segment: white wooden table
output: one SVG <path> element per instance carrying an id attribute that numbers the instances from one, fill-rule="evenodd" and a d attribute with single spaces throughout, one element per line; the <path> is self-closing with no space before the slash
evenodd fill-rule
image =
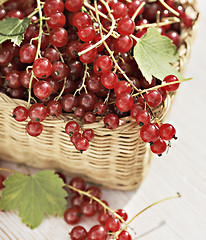
<path id="1" fill-rule="evenodd" d="M 143 214 L 131 224 L 136 234 L 134 239 L 147 240 L 206 240 L 206 139 L 205 141 L 206 131 L 205 123 L 206 115 L 206 76 L 206 0 L 199 0 L 199 4 L 201 12 L 199 32 L 193 48 L 191 59 L 187 67 L 185 77 L 194 77 L 194 80 L 183 84 L 182 85 L 169 116 L 168 121 L 174 124 L 177 128 L 178 140 L 174 142 L 169 154 L 162 157 L 154 157 L 148 175 L 142 185 L 136 191 L 128 192 L 109 190 L 103 190 L 104 199 L 107 200 L 112 208 L 124 208 L 128 213 L 130 218 L 137 212 L 153 202 L 168 196 L 175 195 L 177 191 L 182 194 L 182 198 L 169 201 L 156 206 Z M 70 239 L 68 234 L 71 229 L 61 218 L 48 217 L 36 230 L 31 230 L 22 224 L 17 215 L 13 212 L 4 213 L 0 211 L 0 239 L 7 240 L 63 240 Z M 87 229 L 96 222 L 94 219 L 88 220 L 84 219 L 82 223 Z M 11 165 L 3 163 L 3 166 L 9 167 Z"/>

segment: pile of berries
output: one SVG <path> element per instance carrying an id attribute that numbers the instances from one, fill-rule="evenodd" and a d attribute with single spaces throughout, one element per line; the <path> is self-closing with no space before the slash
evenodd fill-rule
<path id="1" fill-rule="evenodd" d="M 107 201 L 101 200 L 100 201 L 102 193 L 100 188 L 96 186 L 90 186 L 86 188 L 86 183 L 81 177 L 77 177 L 72 179 L 69 185 L 84 192 L 88 193 L 93 197 L 97 198 L 99 202 L 95 201 L 91 198 L 84 195 L 81 195 L 74 190 L 74 195 L 71 199 L 71 206 L 65 211 L 64 216 L 65 221 L 69 224 L 76 225 L 70 232 L 70 236 L 71 240 L 95 240 L 93 239 L 106 240 L 108 236 L 112 236 L 121 229 L 122 224 L 126 222 L 128 218 L 127 213 L 123 209 L 119 209 L 114 212 L 118 215 L 115 216 L 109 211 L 105 208 L 100 203 L 104 203 L 107 207 L 108 205 Z M 93 226 L 87 233 L 86 229 L 82 226 L 77 224 L 81 221 L 81 216 L 90 217 L 95 216 L 97 214 L 98 224 Z M 128 231 L 122 230 L 117 239 L 122 240 L 131 240 L 132 238 Z"/>
<path id="2" fill-rule="evenodd" d="M 132 55 L 132 50 L 136 43 L 135 38 L 141 38 L 147 31 L 147 27 L 156 22 L 157 14 L 160 22 L 166 23 L 158 28 L 161 34 L 170 37 L 176 46 L 180 46 L 180 33 L 182 25 L 187 28 L 192 26 L 193 21 L 184 11 L 183 7 L 174 0 L 165 0 L 166 5 L 175 10 L 179 15 L 180 22 L 172 22 L 168 20 L 174 18 L 174 14 L 163 5 L 161 0 L 154 1 L 138 0 L 125 1 L 111 0 L 90 1 L 76 0 L 48 0 L 44 1 L 36 0 L 22 1 L 8 0 L 0 9 L 0 20 L 8 17 L 22 19 L 26 17 L 31 18 L 31 22 L 24 35 L 24 40 L 19 47 L 9 41 L 4 42 L 0 48 L 0 91 L 7 94 L 12 98 L 25 99 L 28 103 L 27 108 L 18 105 L 13 111 L 13 117 L 20 122 L 24 121 L 29 117 L 26 127 L 27 133 L 32 136 L 39 136 L 43 130 L 42 121 L 46 119 L 48 115 L 52 117 L 57 117 L 63 113 L 73 114 L 73 120 L 66 124 L 65 130 L 70 136 L 72 142 L 78 151 L 86 151 L 89 147 L 89 142 L 93 140 L 94 134 L 92 129 L 81 130 L 82 124 L 94 123 L 97 117 L 102 117 L 105 127 L 112 130 L 119 126 L 119 117 L 132 116 L 142 128 L 140 134 L 143 141 L 150 143 L 152 152 L 161 155 L 166 149 L 168 145 L 165 141 L 170 141 L 175 135 L 175 128 L 169 124 L 161 124 L 158 120 L 154 123 L 155 116 L 152 109 L 164 103 L 168 92 L 173 92 L 178 88 L 179 83 L 169 85 L 161 87 L 162 82 L 155 78 L 149 84 L 141 73 L 135 60 Z M 163 79 L 165 83 L 179 81 L 175 76 L 170 75 Z M 146 93 L 140 94 L 144 89 L 149 89 Z M 41 14 L 37 14 L 36 7 Z"/>

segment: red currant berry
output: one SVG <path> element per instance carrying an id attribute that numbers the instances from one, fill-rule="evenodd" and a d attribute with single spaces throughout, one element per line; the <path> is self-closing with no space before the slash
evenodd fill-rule
<path id="1" fill-rule="evenodd" d="M 13 117 L 16 121 L 21 122 L 25 121 L 28 117 L 28 111 L 25 107 L 21 106 L 16 107 L 13 111 Z"/>
<path id="2" fill-rule="evenodd" d="M 74 0 L 76 1 L 72 0 L 66 0 L 65 5 L 66 9 L 71 12 L 78 12 L 81 8 L 83 5 L 83 0 Z"/>
<path id="3" fill-rule="evenodd" d="M 87 112 L 83 115 L 82 119 L 84 122 L 85 123 L 90 124 L 95 122 L 96 118 L 96 116 L 91 112 Z"/>
<path id="4" fill-rule="evenodd" d="M 97 210 L 97 206 L 95 202 L 89 203 L 91 202 L 86 201 L 84 202 L 83 202 L 80 208 L 81 209 L 81 213 L 86 216 L 89 217 L 94 216 L 96 214 Z"/>
<path id="5" fill-rule="evenodd" d="M 113 4 L 111 9 L 112 11 L 112 13 L 115 19 L 122 18 L 126 16 L 127 14 L 127 10 L 128 10 L 126 5 L 124 3 L 118 2 Z"/>
<path id="6" fill-rule="evenodd" d="M 82 196 L 78 194 L 74 196 L 73 196 L 71 200 L 72 206 L 76 206 L 80 207 L 84 201 L 84 200 L 83 196 Z M 74 136 L 73 134 L 72 138 Z"/>
<path id="7" fill-rule="evenodd" d="M 147 92 L 144 96 L 144 97 L 146 101 L 149 105 L 151 107 L 155 107 L 159 105 L 162 101 L 162 97 L 160 93 L 156 90 L 151 90 Z"/>
<path id="8" fill-rule="evenodd" d="M 81 218 L 82 215 L 79 207 L 75 206 L 69 208 L 65 211 L 64 216 L 64 218 L 67 223 L 70 224 L 75 224 L 79 222 Z"/>
<path id="9" fill-rule="evenodd" d="M 43 127 L 41 123 L 39 122 L 35 122 L 29 121 L 26 127 L 26 130 L 29 135 L 32 136 L 36 137 L 42 133 Z"/>
<path id="10" fill-rule="evenodd" d="M 44 81 L 39 81 L 35 83 L 33 88 L 34 94 L 37 98 L 42 99 L 46 99 L 52 92 L 52 87 L 48 82 Z"/>
<path id="11" fill-rule="evenodd" d="M 35 122 L 40 122 L 46 119 L 47 115 L 47 111 L 46 107 L 42 104 L 40 103 L 36 103 L 34 104 L 33 104 L 30 108 L 28 112 L 29 112 L 29 116 L 32 121 Z"/>
<path id="12" fill-rule="evenodd" d="M 114 89 L 114 91 L 116 95 L 116 96 L 120 95 L 124 93 L 126 93 L 130 94 L 132 89 L 128 82 L 126 81 L 119 81 L 116 85 Z"/>
<path id="13" fill-rule="evenodd" d="M 37 49 L 35 45 L 27 43 L 28 44 L 24 44 L 20 49 L 19 55 L 20 57 L 20 61 L 23 63 L 32 63 L 35 59 Z"/>
<path id="14" fill-rule="evenodd" d="M 57 62 L 59 60 L 60 56 L 59 52 L 53 48 L 48 48 L 45 50 L 44 57 L 46 58 L 52 63 Z"/>
<path id="15" fill-rule="evenodd" d="M 178 83 L 174 84 L 172 84 L 164 87 L 164 88 L 166 91 L 171 92 L 176 91 L 178 89 L 180 84 Z M 165 77 L 163 81 L 167 83 L 171 83 L 176 81 L 180 81 L 179 80 L 176 76 L 172 75 L 169 75 Z"/>
<path id="16" fill-rule="evenodd" d="M 142 126 L 147 124 L 150 123 L 151 118 L 149 112 L 146 110 L 142 110 L 138 112 L 136 116 L 136 121 L 138 124 L 138 125 Z"/>
<path id="17" fill-rule="evenodd" d="M 116 212 L 119 216 L 123 218 L 124 221 L 127 221 L 128 217 L 128 216 L 125 210 L 121 209 L 118 209 Z"/>
<path id="18" fill-rule="evenodd" d="M 94 106 L 94 112 L 99 115 L 103 115 L 106 111 L 106 105 L 102 102 L 97 102 Z"/>
<path id="19" fill-rule="evenodd" d="M 135 28 L 135 24 L 133 20 L 129 18 L 122 18 L 119 22 L 117 27 L 118 31 L 121 35 L 129 35 L 133 33 Z"/>
<path id="20" fill-rule="evenodd" d="M 46 0 L 44 7 L 44 11 L 47 16 L 49 16 L 57 11 L 62 12 L 64 11 L 64 2 L 61 0 Z"/>
<path id="21" fill-rule="evenodd" d="M 171 39 L 176 46 L 178 48 L 180 45 L 180 35 L 175 31 L 172 30 L 168 32 L 167 31 L 166 36 Z"/>
<path id="22" fill-rule="evenodd" d="M 149 123 L 144 125 L 143 126 L 140 131 L 140 133 L 141 139 L 145 142 L 152 142 L 156 141 L 159 137 L 159 130 L 155 124 Z"/>
<path id="23" fill-rule="evenodd" d="M 80 137 L 80 138 L 76 140 L 75 147 L 78 151 L 82 152 L 87 150 L 89 147 L 89 143 L 87 139 L 83 137 Z"/>
<path id="24" fill-rule="evenodd" d="M 105 128 L 106 127 L 109 129 L 116 129 L 119 125 L 119 117 L 117 115 L 113 114 L 107 114 L 104 119 Z"/>
<path id="25" fill-rule="evenodd" d="M 88 192 L 93 196 L 99 199 L 101 198 L 102 193 L 100 188 L 96 186 L 91 186 L 87 188 L 86 191 Z"/>
<path id="26" fill-rule="evenodd" d="M 93 40 L 94 40 L 94 39 L 96 35 L 94 28 L 91 26 L 84 26 L 78 29 L 78 35 L 80 40 L 84 42 L 89 42 Z"/>
<path id="27" fill-rule="evenodd" d="M 152 143 L 151 147 L 150 147 L 152 152 L 156 154 L 160 155 L 164 152 L 166 151 L 167 145 L 165 141 L 163 139 L 159 138 L 157 140 Z"/>
<path id="28" fill-rule="evenodd" d="M 8 86 L 9 87 L 13 89 L 16 89 L 21 87 L 20 76 L 21 73 L 18 71 L 12 71 L 8 73 L 5 78 L 5 82 Z"/>
<path id="29" fill-rule="evenodd" d="M 107 238 L 107 233 L 106 228 L 101 225 L 96 225 L 92 227 L 88 233 L 87 238 L 87 240 L 106 240 Z"/>
<path id="30" fill-rule="evenodd" d="M 132 118 L 136 119 L 137 115 L 140 111 L 144 110 L 144 104 L 136 103 L 134 103 L 131 109 L 130 114 Z"/>
<path id="31" fill-rule="evenodd" d="M 29 70 L 27 74 L 27 71 L 22 72 L 22 74 L 20 76 L 20 81 L 22 86 L 28 89 L 29 87 L 30 82 L 31 78 L 31 70 Z M 38 81 L 34 78 L 32 78 L 32 83 L 31 87 L 33 88 L 34 84 Z"/>
<path id="32" fill-rule="evenodd" d="M 132 240 L 132 237 L 131 236 L 127 231 L 123 230 L 118 236 L 117 240 Z"/>
<path id="33" fill-rule="evenodd" d="M 68 71 L 69 73 L 68 66 L 66 64 L 60 61 L 58 61 L 54 63 L 53 66 L 53 70 L 51 75 L 55 80 L 59 80 L 63 79 L 68 76 Z"/>
<path id="34" fill-rule="evenodd" d="M 93 140 L 94 138 L 94 133 L 92 129 L 85 129 L 83 132 L 82 137 L 86 138 L 89 142 Z"/>
<path id="35" fill-rule="evenodd" d="M 57 101 L 53 100 L 54 101 L 50 101 L 47 106 L 47 110 L 49 115 L 55 117 L 59 116 L 62 112 L 62 108 L 61 104 Z"/>
<path id="36" fill-rule="evenodd" d="M 122 94 L 117 96 L 116 101 L 115 99 L 115 103 L 118 109 L 122 112 L 126 112 L 130 110 L 131 110 L 131 109 L 133 105 L 133 97 L 128 93 L 124 93 Z"/>
<path id="37" fill-rule="evenodd" d="M 79 126 L 79 124 L 78 123 L 74 121 L 71 121 L 67 123 L 65 127 L 65 131 L 68 135 L 72 136 L 74 134 L 78 133 L 80 129 Z"/>
<path id="38" fill-rule="evenodd" d="M 94 93 L 90 92 L 88 93 L 84 93 L 80 95 L 79 100 L 79 106 L 84 107 L 82 108 L 86 110 L 84 111 L 90 111 L 94 109 L 94 105 L 96 101 L 96 95 Z"/>
<path id="39" fill-rule="evenodd" d="M 78 139 L 82 136 L 81 135 L 80 133 L 75 133 L 77 134 L 73 134 L 70 138 L 71 142 L 75 145 L 77 140 Z"/>
<path id="40" fill-rule="evenodd" d="M 106 223 L 110 216 L 108 212 L 108 211 L 103 210 L 99 213 L 98 220 L 101 225 L 106 225 Z"/>
<path id="41" fill-rule="evenodd" d="M 120 37 L 116 39 L 116 43 L 115 47 L 116 51 L 120 52 L 121 53 L 125 53 L 129 51 L 132 47 L 133 45 L 133 41 L 131 37 L 127 35 L 121 35 Z"/>
<path id="42" fill-rule="evenodd" d="M 110 216 L 107 221 L 106 223 L 106 227 L 107 231 L 116 232 L 119 230 L 121 225 L 120 226 L 120 222 L 119 219 L 115 218 L 111 216 Z"/>
<path id="43" fill-rule="evenodd" d="M 111 70 L 113 66 L 113 63 L 110 57 L 106 55 L 101 55 L 101 56 L 95 59 L 93 66 L 94 72 L 97 74 L 109 73 Z"/>
<path id="44" fill-rule="evenodd" d="M 61 12 L 56 12 L 52 14 L 51 13 L 50 18 L 47 22 L 47 23 L 50 28 L 63 27 L 64 27 L 65 23 L 66 23 L 66 19 L 64 14 Z"/>
<path id="45" fill-rule="evenodd" d="M 70 233 L 71 240 L 86 240 L 87 236 L 87 232 L 84 227 L 80 226 L 75 226 Z"/>
<path id="46" fill-rule="evenodd" d="M 66 94 L 68 95 L 64 95 L 61 101 L 62 107 L 64 111 L 69 112 L 73 112 L 73 108 L 77 107 L 79 102 L 78 99 L 78 97 L 76 96 L 71 95 L 73 94 Z"/>
<path id="47" fill-rule="evenodd" d="M 97 49 L 95 48 L 94 48 L 93 49 L 83 54 L 79 57 L 80 61 L 84 63 L 90 63 L 94 61 L 96 57 L 97 53 Z M 79 53 L 93 46 L 91 43 L 86 43 L 82 44 L 79 48 Z"/>
<path id="48" fill-rule="evenodd" d="M 50 61 L 48 59 L 44 58 L 39 58 L 35 60 L 33 64 L 33 71 L 36 77 L 39 78 L 47 78 L 51 75 L 52 71 L 52 65 Z"/>
<path id="49" fill-rule="evenodd" d="M 166 123 L 167 124 L 163 124 L 159 129 L 160 137 L 165 140 L 170 140 L 175 136 L 176 132 L 175 128 L 170 124 Z"/>
<path id="50" fill-rule="evenodd" d="M 59 48 L 59 47 L 63 47 L 67 44 L 69 39 L 67 31 L 64 28 L 60 27 L 56 27 L 58 28 L 54 28 L 50 33 L 49 39 L 52 45 L 53 45 Z"/>
<path id="51" fill-rule="evenodd" d="M 84 179 L 83 179 L 79 177 L 76 177 L 72 179 L 69 184 L 70 185 L 80 190 L 84 191 L 86 187 L 86 183 L 85 183 Z"/>
<path id="52" fill-rule="evenodd" d="M 78 29 L 84 26 L 92 26 L 93 23 L 91 17 L 86 13 L 81 12 L 77 12 L 73 17 L 73 25 Z"/>
<path id="53" fill-rule="evenodd" d="M 101 82 L 104 87 L 108 89 L 112 89 L 116 86 L 118 82 L 118 78 L 116 74 L 112 72 L 107 72 L 109 73 L 104 73 L 101 77 Z"/>

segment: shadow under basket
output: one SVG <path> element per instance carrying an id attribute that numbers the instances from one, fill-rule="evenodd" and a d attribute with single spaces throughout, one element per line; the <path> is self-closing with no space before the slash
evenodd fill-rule
<path id="1" fill-rule="evenodd" d="M 27 121 L 22 123 L 15 121 L 12 117 L 12 112 L 15 107 L 21 105 L 26 107 L 26 102 L 21 100 L 12 99 L 0 92 L 0 158 L 3 160 L 20 163 L 39 168 L 60 170 L 69 174 L 81 176 L 88 180 L 109 188 L 125 190 L 131 190 L 137 188 L 146 175 L 150 164 L 151 156 L 149 145 L 143 142 L 140 137 L 140 128 L 131 116 L 120 119 L 120 126 L 114 130 L 105 129 L 102 119 L 92 124 L 85 124 L 82 129 L 93 128 L 95 135 L 94 140 L 90 142 L 90 146 L 88 150 L 82 154 L 75 149 L 64 130 L 65 124 L 73 117 L 68 114 L 62 114 L 59 118 L 53 119 L 48 117 L 43 123 L 43 131 L 41 135 L 35 138 L 30 136 L 26 133 L 26 125 Z M 191 46 L 195 31 L 197 19 L 199 14 L 196 7 L 196 1 L 182 1 L 187 13 L 191 14 L 194 18 L 194 26 L 188 29 L 182 29 L 181 36 L 181 45 L 179 49 L 180 60 L 174 65 L 178 70 L 182 72 L 190 54 Z M 164 104 L 154 109 L 154 114 L 162 121 L 163 121 L 171 105 L 174 95 L 170 94 L 167 98 Z"/>

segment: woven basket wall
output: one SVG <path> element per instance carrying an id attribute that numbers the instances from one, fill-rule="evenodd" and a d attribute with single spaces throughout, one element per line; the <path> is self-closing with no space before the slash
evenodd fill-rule
<path id="1" fill-rule="evenodd" d="M 19 163 L 23 163 L 34 167 L 61 170 L 68 172 L 73 175 L 81 175 L 91 181 L 110 188 L 126 190 L 134 189 L 139 185 L 146 174 L 150 163 L 151 156 L 148 144 L 145 144 L 140 138 L 139 133 L 140 129 L 134 120 L 130 117 L 122 118 L 120 126 L 114 130 L 105 129 L 101 120 L 89 125 L 84 125 L 84 128 L 93 128 L 95 135 L 95 139 L 91 142 L 88 150 L 82 154 L 76 151 L 68 136 L 64 130 L 64 126 L 72 116 L 68 114 L 63 115 L 57 119 L 47 118 L 43 123 L 43 132 L 38 138 L 30 137 L 26 132 L 26 122 L 20 123 L 11 118 L 13 109 L 18 105 L 22 105 L 26 106 L 26 102 L 10 98 L 1 92 L 0 94 L 0 158 L 4 160 Z M 188 60 L 190 53 L 191 45 L 196 25 L 196 23 L 192 28 L 182 31 L 181 37 L 182 43 L 179 49 L 180 60 L 176 65 L 177 69 L 182 71 Z M 161 119 L 164 119 L 169 109 L 173 95 L 169 95 L 163 106 L 154 109 L 155 114 Z M 183 1 L 188 12 L 193 15 L 196 20 L 198 19 L 198 14 L 196 6 L 196 1 Z"/>

